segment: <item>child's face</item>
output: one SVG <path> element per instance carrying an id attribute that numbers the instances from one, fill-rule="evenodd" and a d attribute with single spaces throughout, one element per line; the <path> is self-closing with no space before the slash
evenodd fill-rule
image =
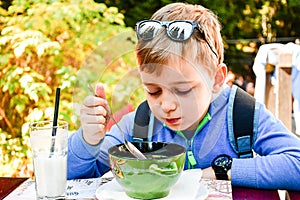
<path id="1" fill-rule="evenodd" d="M 159 65 L 161 72 L 159 73 L 154 72 L 150 73 L 143 71 L 140 72 L 142 81 L 146 91 L 146 96 L 150 107 L 154 115 L 163 122 L 170 128 L 174 130 L 189 130 L 196 129 L 197 126 L 206 113 L 210 104 L 214 81 L 210 79 L 205 71 L 198 70 L 204 67 L 190 65 L 190 62 L 181 61 L 181 63 L 177 62 L 170 62 L 166 65 Z"/>

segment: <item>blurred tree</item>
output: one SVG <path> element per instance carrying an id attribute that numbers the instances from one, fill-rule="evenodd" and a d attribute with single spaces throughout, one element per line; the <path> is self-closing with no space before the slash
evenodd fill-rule
<path id="1" fill-rule="evenodd" d="M 267 18 L 266 26 L 269 28 L 268 32 L 270 32 L 272 36 L 272 40 L 276 40 L 276 37 L 299 37 L 300 33 L 300 17 L 299 13 L 300 7 L 300 1 L 298 0 L 288 0 L 286 1 L 271 1 L 267 4 L 266 2 L 265 6 L 267 7 L 266 9 L 266 13 L 264 13 Z"/>
<path id="2" fill-rule="evenodd" d="M 1 7 L 7 10 L 8 8 L 11 4 L 13 0 L 3 0 L 5 1 L 0 1 L 0 3 Z"/>
<path id="3" fill-rule="evenodd" d="M 53 119 L 54 95 L 55 87 L 62 87 L 59 118 L 68 121 L 70 132 L 78 127 L 74 118 L 73 105 L 74 85 L 77 80 L 77 72 L 81 67 L 86 58 L 105 40 L 121 33 L 133 29 L 125 27 L 123 14 L 119 13 L 117 7 L 108 7 L 104 4 L 96 3 L 91 0 L 30 0 L 26 1 L 20 0 L 14 0 L 7 10 L 2 9 L 0 13 L 0 130 L 0 175 L 15 176 L 13 175 L 29 176 L 30 168 L 30 159 L 28 127 L 30 122 L 49 119 Z M 116 74 L 125 73 L 130 67 L 128 60 L 117 59 L 118 64 L 112 64 L 108 71 L 116 70 Z M 109 88 L 119 80 L 115 74 L 114 80 L 109 80 Z M 125 67 L 119 69 L 120 64 Z"/>

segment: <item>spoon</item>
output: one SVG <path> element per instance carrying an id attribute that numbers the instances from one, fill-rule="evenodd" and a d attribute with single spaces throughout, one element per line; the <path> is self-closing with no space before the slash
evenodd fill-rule
<path id="1" fill-rule="evenodd" d="M 125 135 L 121 128 L 112 115 L 108 112 L 107 111 L 108 116 L 112 119 L 114 123 L 122 134 L 124 140 L 124 144 L 127 149 L 128 149 L 131 154 L 132 154 L 137 158 L 142 160 L 143 159 L 147 159 L 132 143 L 127 140 L 126 141 Z M 97 96 L 94 91 L 95 91 L 91 85 L 92 84 L 88 84 L 88 88 L 91 93 L 93 96 Z"/>

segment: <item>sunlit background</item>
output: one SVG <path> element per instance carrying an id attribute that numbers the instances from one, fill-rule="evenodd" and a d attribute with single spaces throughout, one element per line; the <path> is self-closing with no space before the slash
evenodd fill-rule
<path id="1" fill-rule="evenodd" d="M 149 18 L 153 12 L 164 5 L 176 1 L 162 0 L 147 0 L 143 1 L 123 0 L 110 1 L 74 0 L 16 0 L 12 1 L 1 1 L 0 16 L 0 117 L 0 176 L 32 176 L 32 167 L 28 127 L 30 122 L 39 120 L 52 119 L 54 107 L 55 87 L 62 88 L 60 105 L 59 118 L 68 121 L 70 134 L 79 127 L 76 112 L 85 91 L 84 84 L 88 82 L 96 83 L 100 81 L 105 84 L 109 100 L 115 112 L 130 104 L 134 107 L 143 99 L 143 92 L 137 79 L 136 66 L 133 49 L 135 42 L 135 38 L 126 36 L 132 33 L 136 21 Z M 218 15 L 223 27 L 222 32 L 225 45 L 225 62 L 231 71 L 238 77 L 243 77 L 243 81 L 254 82 L 255 78 L 252 67 L 255 56 L 260 45 L 275 42 L 283 43 L 294 42 L 300 35 L 300 0 L 278 1 L 250 0 L 243 1 L 237 0 L 199 0 L 185 2 L 201 4 L 211 9 Z"/>

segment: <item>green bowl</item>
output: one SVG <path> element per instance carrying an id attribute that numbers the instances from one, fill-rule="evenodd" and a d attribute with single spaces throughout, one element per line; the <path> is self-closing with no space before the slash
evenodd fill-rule
<path id="1" fill-rule="evenodd" d="M 157 142 L 144 142 L 138 143 L 132 142 L 147 158 L 146 160 L 140 160 L 134 157 L 126 148 L 123 144 L 111 147 L 108 151 L 109 155 L 111 169 L 117 181 L 122 187 L 128 196 L 137 199 L 153 199 L 165 197 L 169 194 L 170 189 L 177 181 L 184 167 L 185 159 L 185 148 L 176 144 Z"/>

